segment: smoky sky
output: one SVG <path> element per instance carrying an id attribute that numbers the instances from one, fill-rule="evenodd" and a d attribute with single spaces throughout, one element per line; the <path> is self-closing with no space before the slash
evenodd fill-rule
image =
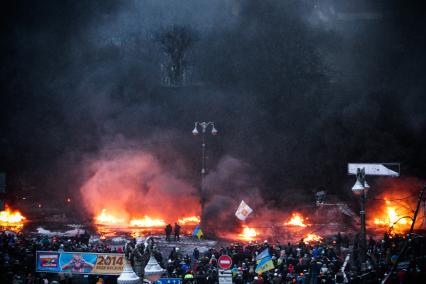
<path id="1" fill-rule="evenodd" d="M 48 192 L 52 199 L 79 193 L 78 189 L 87 177 L 82 170 L 84 161 L 94 157 L 112 143 L 122 140 L 138 144 L 140 148 L 151 153 L 167 169 L 194 186 L 199 184 L 201 139 L 190 136 L 194 121 L 214 121 L 221 134 L 207 137 L 208 168 L 220 173 L 218 167 L 227 156 L 241 161 L 255 184 L 251 185 L 272 206 L 292 196 L 302 202 L 310 202 L 314 192 L 320 187 L 343 198 L 351 198 L 350 186 L 353 180 L 346 175 L 346 162 L 401 162 L 403 175 L 425 178 L 424 143 L 426 136 L 425 95 L 426 33 L 425 14 L 420 1 L 349 1 L 281 0 L 247 1 L 228 0 L 142 1 L 103 1 L 10 1 L 1 12 L 2 27 L 0 80 L 1 84 L 0 141 L 0 170 L 8 172 L 10 192 L 18 194 L 22 189 L 22 181 L 33 185 L 35 195 Z M 174 25 L 191 28 L 197 40 L 188 52 L 187 58 L 193 69 L 193 81 L 184 87 L 164 87 L 161 82 L 161 65 L 164 55 L 155 40 L 155 34 Z"/>

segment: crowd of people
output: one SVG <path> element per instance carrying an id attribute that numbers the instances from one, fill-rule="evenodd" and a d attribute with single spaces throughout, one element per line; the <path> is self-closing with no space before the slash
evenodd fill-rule
<path id="1" fill-rule="evenodd" d="M 36 251 L 62 251 L 85 252 L 93 252 L 97 253 L 106 252 L 117 252 L 117 249 L 110 246 L 103 242 L 89 243 L 90 235 L 86 233 L 73 237 L 67 237 L 39 235 L 30 235 L 8 231 L 1 231 L 0 236 L 0 283 L 27 284 L 68 283 L 80 283 L 75 275 L 61 273 L 57 274 L 35 273 L 36 261 Z M 116 283 L 115 277 L 103 277 L 104 282 Z M 94 283 L 98 281 L 99 277 L 93 276 L 88 276 L 88 281 Z"/>
<path id="2" fill-rule="evenodd" d="M 249 242 L 248 244 L 234 243 L 213 248 L 204 251 L 194 248 L 191 253 L 185 252 L 179 248 L 180 241 L 167 255 L 158 248 L 154 237 L 144 242 L 139 242 L 135 239 L 129 241 L 123 248 L 113 248 L 103 241 L 92 243 L 88 241 L 90 236 L 86 234 L 71 238 L 59 237 L 35 236 L 2 232 L 0 236 L 0 265 L 1 283 L 56 283 L 79 283 L 80 276 L 63 274 L 44 274 L 35 272 L 35 252 L 39 250 L 48 251 L 123 252 L 139 276 L 143 277 L 144 267 L 152 254 L 164 269 L 163 277 L 181 278 L 184 283 L 218 283 L 220 272 L 217 259 L 224 254 L 231 256 L 233 263 L 231 270 L 233 282 L 241 284 L 252 283 L 304 283 L 378 283 L 385 278 L 386 274 L 397 261 L 398 255 L 406 243 L 406 238 L 385 235 L 379 242 L 371 238 L 368 242 L 366 259 L 362 259 L 359 239 L 338 234 L 323 242 L 307 243 L 301 241 L 296 244 L 265 241 L 261 242 Z M 403 258 L 398 260 L 395 272 L 389 278 L 387 283 L 425 283 L 425 264 L 426 246 L 421 235 L 412 241 Z M 262 273 L 256 273 L 256 257 L 266 249 L 273 263 L 274 268 Z M 102 283 L 116 283 L 116 276 L 102 276 Z M 89 275 L 86 281 L 90 283 L 100 283 L 100 276 Z M 171 241 L 168 235 L 166 241 Z"/>
<path id="3" fill-rule="evenodd" d="M 304 283 L 379 283 L 386 278 L 388 283 L 416 283 L 425 278 L 425 265 L 426 247 L 421 238 L 411 241 L 411 245 L 404 258 L 396 266 L 396 271 L 387 279 L 387 274 L 392 266 L 396 264 L 398 255 L 406 243 L 405 237 L 391 236 L 385 234 L 383 239 L 379 241 L 369 238 L 365 259 L 362 256 L 361 244 L 358 235 L 351 239 L 340 234 L 340 233 L 324 242 L 305 243 L 302 239 L 298 244 L 283 244 L 276 242 L 272 244 L 266 240 L 262 243 L 256 242 L 251 242 L 245 245 L 236 243 L 216 248 L 212 248 L 205 252 L 201 252 L 195 247 L 192 254 L 184 253 L 177 246 L 172 250 L 166 260 L 154 243 L 148 251 L 143 244 L 130 243 L 126 250 L 126 255 L 131 261 L 138 275 L 143 276 L 143 266 L 136 262 L 147 262 L 151 253 L 166 271 L 165 276 L 175 278 L 182 278 L 184 282 L 207 283 L 218 283 L 220 271 L 217 261 L 221 255 L 230 255 L 233 261 L 232 274 L 233 282 L 242 284 L 251 283 Z M 267 249 L 275 268 L 263 273 L 256 273 L 257 262 L 256 257 Z"/>

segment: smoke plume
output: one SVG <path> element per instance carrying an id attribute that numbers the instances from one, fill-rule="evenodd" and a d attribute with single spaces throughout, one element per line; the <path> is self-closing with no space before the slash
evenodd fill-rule
<path id="1" fill-rule="evenodd" d="M 95 216 L 105 209 L 109 212 L 128 220 L 132 217 L 142 217 L 146 215 L 155 218 L 161 218 L 171 222 L 176 221 L 177 217 L 199 215 L 199 204 L 195 189 L 187 182 L 178 178 L 174 173 L 164 167 L 152 154 L 140 149 L 117 149 L 111 153 L 109 149 L 87 163 L 87 169 L 90 173 L 90 177 L 84 182 L 80 190 L 86 209 Z"/>

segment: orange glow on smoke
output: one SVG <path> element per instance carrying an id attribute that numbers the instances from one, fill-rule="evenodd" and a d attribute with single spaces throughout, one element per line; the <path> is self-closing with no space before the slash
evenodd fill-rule
<path id="1" fill-rule="evenodd" d="M 291 218 L 288 222 L 284 223 L 284 225 L 297 226 L 302 227 L 306 227 L 310 224 L 305 224 L 304 219 L 304 218 L 300 213 L 294 212 L 296 213 L 292 213 L 292 217 Z"/>
<path id="2" fill-rule="evenodd" d="M 6 204 L 6 207 L 4 211 L 0 211 L 0 225 L 3 226 L 22 226 L 26 218 L 18 211 L 16 210 L 11 210 Z"/>
<path id="3" fill-rule="evenodd" d="M 183 225 L 194 224 L 192 225 L 199 224 L 200 222 L 200 217 L 198 216 L 189 216 L 191 217 L 187 217 L 179 219 L 178 222 L 179 223 Z"/>
<path id="4" fill-rule="evenodd" d="M 305 242 L 303 243 L 310 244 L 308 243 L 318 242 L 322 241 L 322 237 L 319 236 L 319 235 L 312 233 L 308 234 L 307 233 L 306 237 L 304 237 L 303 241 Z"/>
<path id="5" fill-rule="evenodd" d="M 166 166 L 150 153 L 130 147 L 124 147 L 120 144 L 112 147 L 113 151 L 107 147 L 98 157 L 87 161 L 86 168 L 89 174 L 80 189 L 83 203 L 88 211 L 94 216 L 94 222 L 97 226 L 100 233 L 106 226 L 110 229 L 115 227 L 129 231 L 136 231 L 141 234 L 152 232 L 146 228 L 158 229 L 181 220 L 181 224 L 189 226 L 200 222 L 195 217 L 200 215 L 200 206 L 197 189 L 188 182 L 180 178 L 175 171 Z"/>
<path id="6" fill-rule="evenodd" d="M 412 213 L 408 212 L 404 205 L 392 204 L 392 202 L 388 200 L 385 200 L 385 205 L 381 211 L 377 215 L 379 216 L 374 218 L 374 224 L 388 228 L 386 229 L 392 228 L 393 233 L 402 233 L 406 231 L 410 228 L 411 224 L 411 220 L 407 216 L 411 217 Z"/>
<path id="7" fill-rule="evenodd" d="M 254 228 L 251 228 L 247 226 L 244 226 L 241 234 L 239 234 L 239 237 L 241 240 L 248 241 L 254 240 L 257 236 L 258 234 Z"/>

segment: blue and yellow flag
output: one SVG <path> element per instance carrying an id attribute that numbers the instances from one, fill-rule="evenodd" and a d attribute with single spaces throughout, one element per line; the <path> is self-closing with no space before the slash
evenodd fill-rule
<path id="1" fill-rule="evenodd" d="M 197 225 L 194 230 L 192 234 L 193 237 L 197 237 L 199 240 L 203 235 L 203 233 L 200 227 L 200 225 Z"/>
<path id="2" fill-rule="evenodd" d="M 263 258 L 270 257 L 269 250 L 268 248 L 265 248 L 263 251 L 256 256 L 256 263 L 258 264 Z"/>
<path id="3" fill-rule="evenodd" d="M 271 257 L 269 256 L 266 257 L 260 260 L 257 265 L 255 271 L 256 273 L 260 274 L 275 268 Z"/>

